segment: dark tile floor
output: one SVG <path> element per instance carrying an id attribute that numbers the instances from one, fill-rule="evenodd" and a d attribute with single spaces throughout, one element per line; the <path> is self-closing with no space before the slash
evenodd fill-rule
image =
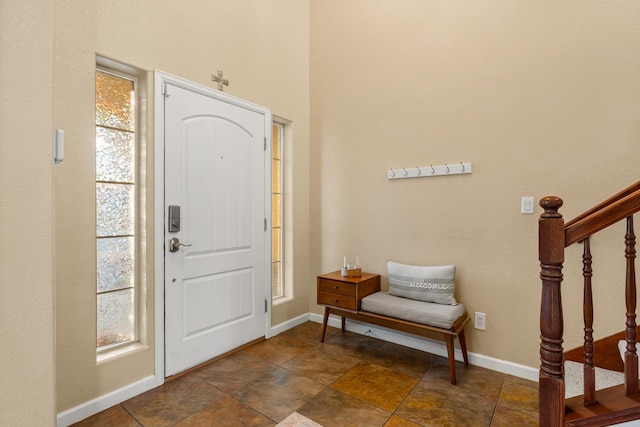
<path id="1" fill-rule="evenodd" d="M 275 337 L 218 360 L 80 422 L 77 426 L 274 426 L 295 411 L 325 427 L 338 426 L 537 426 L 538 396 L 537 383 L 478 367 L 457 365 L 458 385 L 450 385 L 447 359 L 373 338 L 329 328 L 325 343 L 319 342 L 321 324 L 308 322 Z"/>

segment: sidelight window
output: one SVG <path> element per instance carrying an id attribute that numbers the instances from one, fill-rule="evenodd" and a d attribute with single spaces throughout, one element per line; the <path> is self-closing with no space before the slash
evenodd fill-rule
<path id="1" fill-rule="evenodd" d="M 97 350 L 101 351 L 137 340 L 137 243 L 138 193 L 137 182 L 136 79 L 125 74 L 105 69 L 96 69 L 96 102 L 96 246 L 97 273 L 96 282 L 97 324 Z"/>
<path id="2" fill-rule="evenodd" d="M 272 236 L 272 298 L 284 297 L 283 274 L 283 179 L 282 157 L 284 140 L 284 126 L 279 123 L 273 123 L 272 130 Z"/>

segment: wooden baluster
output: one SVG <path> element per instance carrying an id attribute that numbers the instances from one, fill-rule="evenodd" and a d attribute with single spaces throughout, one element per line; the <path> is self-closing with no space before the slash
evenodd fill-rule
<path id="1" fill-rule="evenodd" d="M 561 296 L 562 270 L 564 259 L 564 244 L 565 240 L 564 221 L 558 210 L 563 203 L 559 197 L 545 197 L 540 201 L 540 205 L 545 211 L 539 219 L 539 258 L 541 265 L 542 297 L 540 319 L 541 341 L 540 347 L 541 363 L 539 377 L 539 422 L 541 427 L 556 426 L 564 426 L 565 412 L 565 406 L 564 402 L 565 390 L 563 367 L 563 318 Z"/>
<path id="2" fill-rule="evenodd" d="M 627 217 L 627 231 L 625 236 L 626 280 L 625 288 L 626 310 L 626 335 L 627 345 L 625 355 L 625 386 L 627 396 L 635 396 L 639 394 L 638 389 L 638 356 L 636 350 L 636 315 L 635 311 L 636 307 L 636 290 L 635 263 L 636 254 L 635 245 L 636 241 L 633 224 L 633 216 Z"/>
<path id="3" fill-rule="evenodd" d="M 596 403 L 595 388 L 595 369 L 593 359 L 594 350 L 593 339 L 593 309 L 592 286 L 592 258 L 590 248 L 590 238 L 586 238 L 583 242 L 584 246 L 583 253 L 583 267 L 584 287 L 583 306 L 584 328 L 584 357 L 585 361 L 584 366 L 584 405 L 589 406 Z"/>

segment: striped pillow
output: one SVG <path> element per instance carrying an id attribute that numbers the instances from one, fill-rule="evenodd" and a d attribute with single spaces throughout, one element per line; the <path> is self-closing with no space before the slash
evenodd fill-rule
<path id="1" fill-rule="evenodd" d="M 416 300 L 441 304 L 456 305 L 454 276 L 455 272 L 455 265 L 441 266 L 414 266 L 397 263 L 398 262 L 388 261 L 387 266 L 389 281 L 389 294 Z"/>

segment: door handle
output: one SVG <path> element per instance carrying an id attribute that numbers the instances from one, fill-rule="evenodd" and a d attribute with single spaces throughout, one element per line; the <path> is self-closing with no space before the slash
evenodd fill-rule
<path id="1" fill-rule="evenodd" d="M 176 237 L 169 239 L 169 251 L 173 253 L 178 252 L 180 246 L 187 247 L 189 247 L 193 245 L 191 244 L 186 244 L 180 243 L 179 239 Z"/>

